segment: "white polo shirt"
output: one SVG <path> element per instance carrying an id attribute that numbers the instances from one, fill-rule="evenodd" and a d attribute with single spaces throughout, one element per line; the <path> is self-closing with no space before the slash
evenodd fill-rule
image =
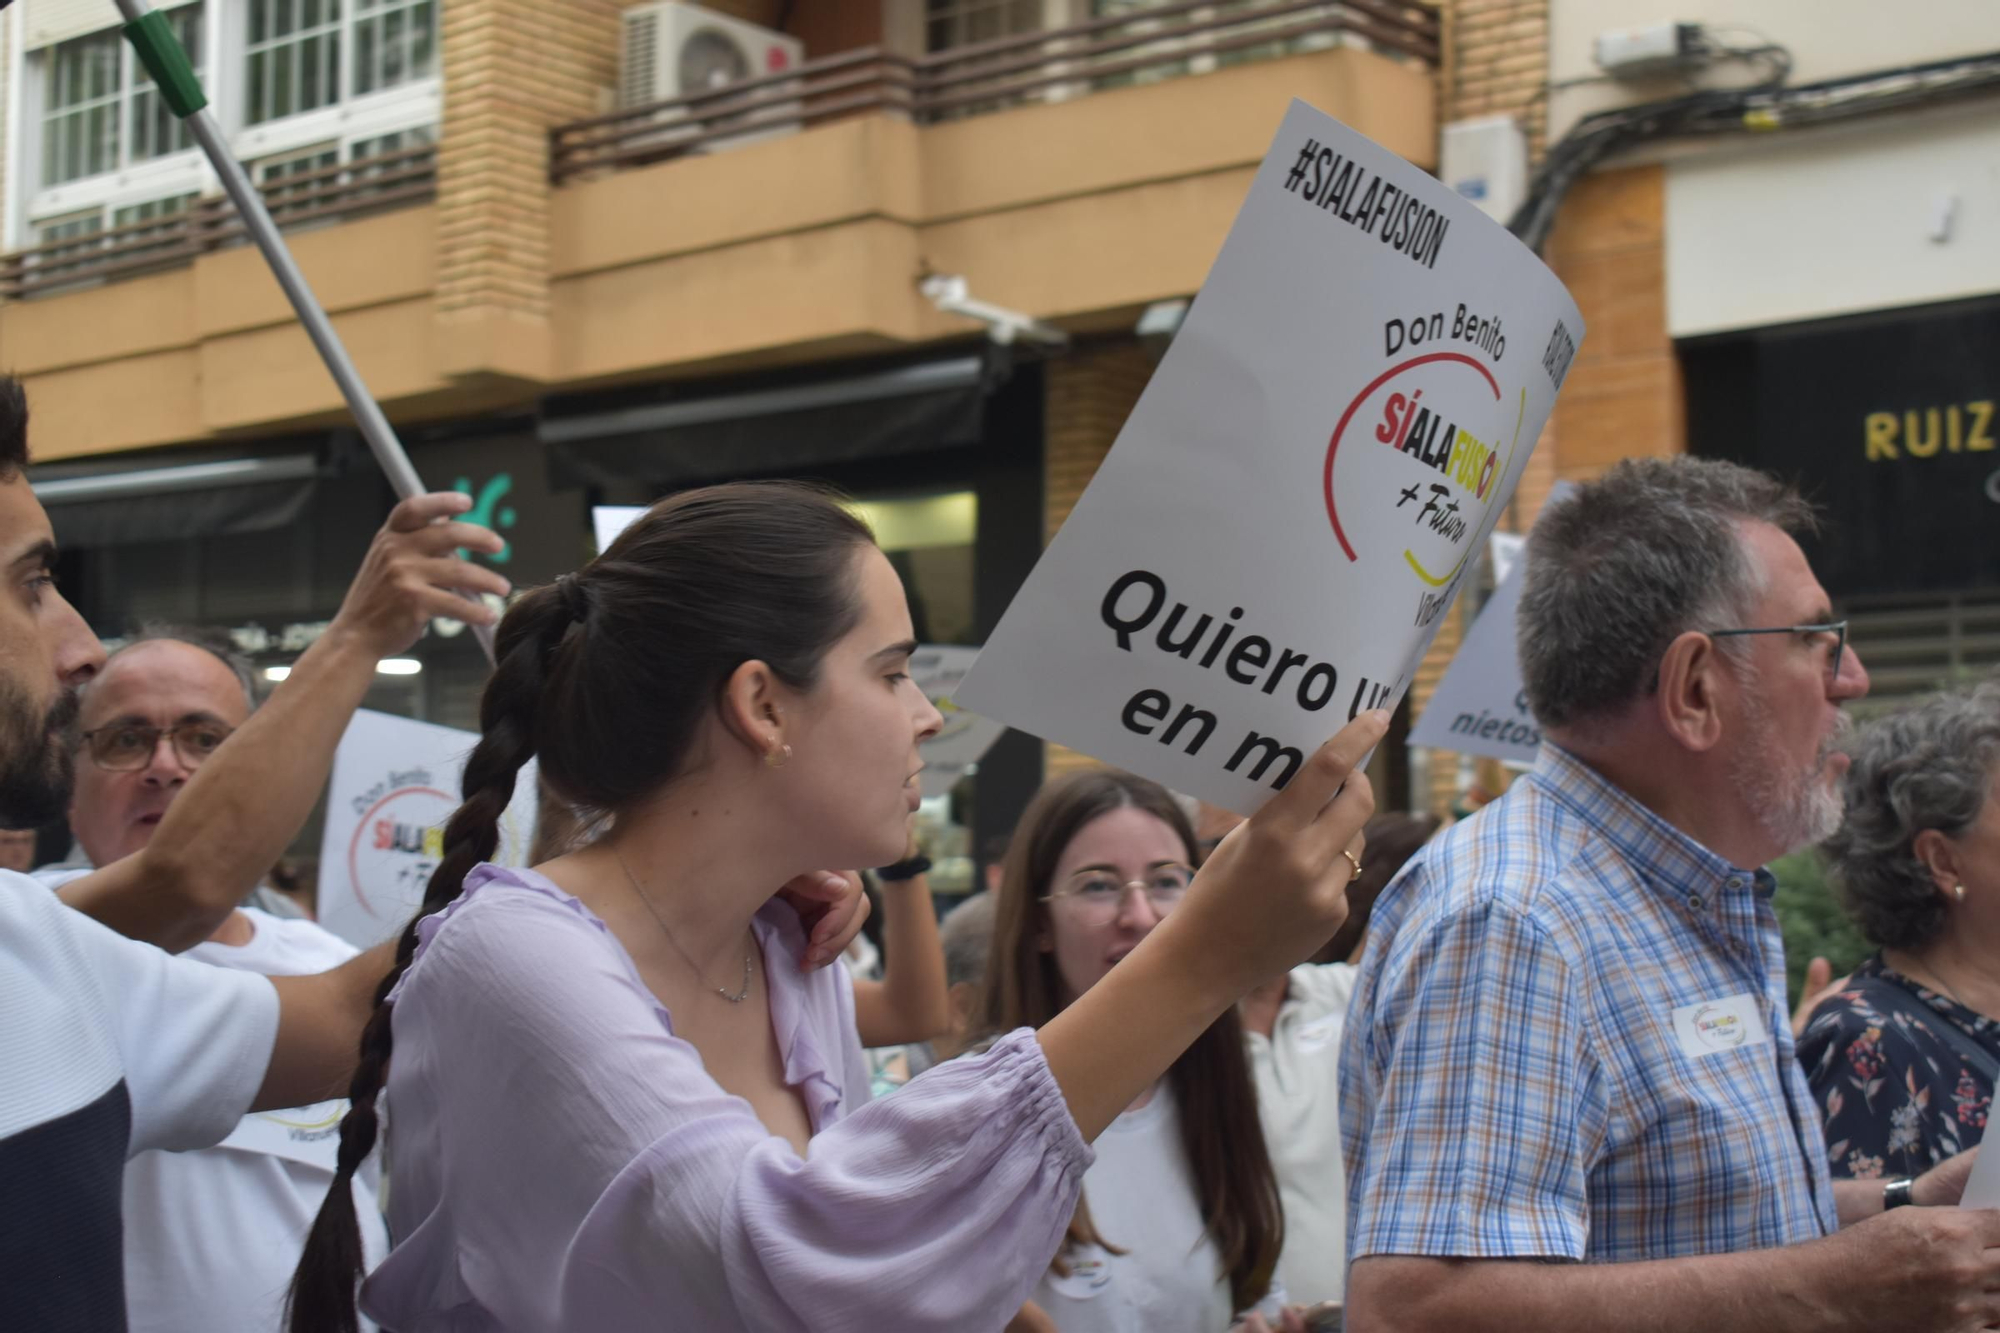
<path id="1" fill-rule="evenodd" d="M 217 1146 L 189 1152 L 149 1151 L 136 1155 L 126 1168 L 123 1195 L 125 1226 L 124 1267 L 130 1333 L 271 1333 L 281 1327 L 283 1303 L 307 1233 L 334 1178 L 340 1122 L 349 1105 L 343 1098 L 308 1106 L 246 1115 Z M 308 975 L 339 966 L 359 951 L 309 920 L 278 917 L 255 908 L 242 908 L 254 935 L 242 946 L 203 941 L 182 956 L 213 967 L 270 976 Z M 377 1264 L 387 1253 L 387 1229 L 377 1201 L 378 1176 L 372 1159 L 352 1185 L 367 1265 Z M 46 869 L 34 877 L 53 888 L 90 871 Z"/>

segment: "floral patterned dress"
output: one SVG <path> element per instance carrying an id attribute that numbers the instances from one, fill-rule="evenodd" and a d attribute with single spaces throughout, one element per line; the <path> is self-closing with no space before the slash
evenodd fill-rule
<path id="1" fill-rule="evenodd" d="M 1890 969 L 1878 952 L 1854 971 L 1848 985 L 1817 1006 L 1797 1050 L 1822 1116 L 1831 1173 L 1836 1177 L 1875 1179 L 1914 1176 L 1982 1140 L 1994 1091 L 1992 1079 L 1943 1034 L 1948 1023 L 2000 1061 L 2000 1024 Z"/>

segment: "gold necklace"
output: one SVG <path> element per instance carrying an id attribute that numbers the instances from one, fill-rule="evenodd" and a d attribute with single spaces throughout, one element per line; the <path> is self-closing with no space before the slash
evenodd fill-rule
<path id="1" fill-rule="evenodd" d="M 723 988 L 714 986 L 707 982 L 700 968 L 679 944 L 623 858 L 614 845 L 611 850 L 622 871 L 674 950 L 682 957 L 703 987 L 714 992 L 733 1004 L 740 1004 L 747 998 L 751 988 L 752 970 L 752 954 L 747 950 L 744 957 L 744 975 L 742 989 L 734 994 Z"/>

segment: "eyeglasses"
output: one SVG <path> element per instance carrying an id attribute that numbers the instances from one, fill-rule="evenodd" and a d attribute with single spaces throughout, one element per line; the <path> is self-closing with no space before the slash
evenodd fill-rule
<path id="1" fill-rule="evenodd" d="M 1188 866 L 1177 863 L 1165 863 L 1151 868 L 1143 879 L 1122 882 L 1115 874 L 1104 871 L 1085 871 L 1073 876 L 1061 887 L 1040 899 L 1048 904 L 1067 898 L 1077 910 L 1089 916 L 1107 917 L 1116 913 L 1127 891 L 1136 889 L 1145 895 L 1157 914 L 1166 915 L 1181 903 L 1196 873 Z"/>
<path id="2" fill-rule="evenodd" d="M 1836 622 L 1782 627 L 1738 628 L 1703 631 L 1712 638 L 1776 634 L 1797 634 L 1810 640 L 1814 635 L 1831 635 L 1832 648 L 1828 658 L 1827 679 L 1830 686 L 1837 681 L 1841 671 L 1849 621 L 1843 620 Z"/>
<path id="3" fill-rule="evenodd" d="M 135 771 L 145 768 L 151 761 L 163 736 L 170 737 L 177 755 L 186 767 L 195 768 L 213 754 L 234 730 L 224 724 L 209 722 L 188 722 L 165 728 L 119 724 L 99 728 L 81 735 L 88 753 L 95 764 L 108 771 Z"/>

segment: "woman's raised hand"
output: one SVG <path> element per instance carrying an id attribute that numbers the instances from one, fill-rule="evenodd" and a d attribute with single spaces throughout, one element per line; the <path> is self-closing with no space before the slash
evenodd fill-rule
<path id="1" fill-rule="evenodd" d="M 1389 714 L 1378 710 L 1359 715 L 1306 761 L 1285 789 L 1230 834 L 1211 853 L 1170 922 L 1199 942 L 1209 964 L 1224 970 L 1214 979 L 1227 990 L 1239 994 L 1306 960 L 1340 929 L 1347 916 L 1346 891 L 1363 853 L 1362 828 L 1375 810 L 1372 789 L 1359 765 L 1386 733 Z"/>

